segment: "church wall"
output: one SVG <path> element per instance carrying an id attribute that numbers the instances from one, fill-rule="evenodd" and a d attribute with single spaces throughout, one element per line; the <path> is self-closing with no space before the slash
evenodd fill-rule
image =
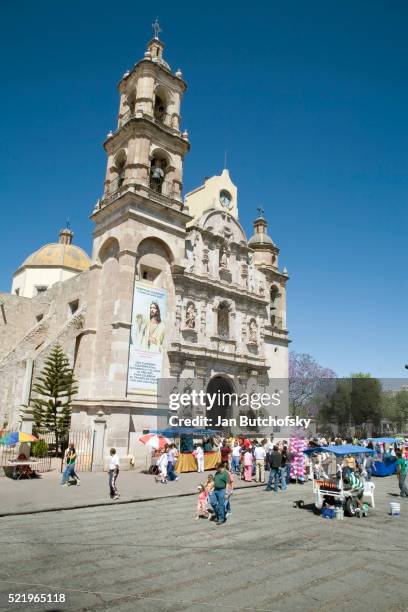
<path id="1" fill-rule="evenodd" d="M 37 376 L 41 369 L 46 355 L 52 346 L 58 341 L 73 365 L 76 337 L 80 332 L 77 326 L 79 320 L 78 313 L 85 306 L 88 272 L 84 272 L 64 282 L 57 283 L 48 290 L 31 299 L 2 294 L 6 323 L 0 319 L 0 426 L 6 420 L 13 425 L 18 425 L 21 405 L 27 395 L 27 390 L 25 381 L 26 369 L 31 367 L 29 362 L 33 361 L 33 379 Z M 79 301 L 79 310 L 72 315 L 69 304 L 77 300 Z M 40 315 L 44 315 L 40 322 L 35 318 Z"/>

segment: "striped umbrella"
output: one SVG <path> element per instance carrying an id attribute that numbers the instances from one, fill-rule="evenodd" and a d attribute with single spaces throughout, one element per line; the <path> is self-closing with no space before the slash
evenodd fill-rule
<path id="1" fill-rule="evenodd" d="M 37 441 L 39 439 L 34 436 L 23 432 L 18 431 L 16 432 L 11 432 L 0 438 L 0 444 L 5 445 L 12 445 L 20 443 Z"/>
<path id="2" fill-rule="evenodd" d="M 157 450 L 162 449 L 167 445 L 165 444 L 170 444 L 170 440 L 162 435 L 156 434 L 146 434 L 138 439 L 145 445 Z"/>

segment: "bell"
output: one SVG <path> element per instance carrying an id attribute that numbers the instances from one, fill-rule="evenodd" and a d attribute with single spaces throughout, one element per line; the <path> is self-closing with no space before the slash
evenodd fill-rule
<path id="1" fill-rule="evenodd" d="M 157 180 L 162 180 L 164 177 L 164 172 L 161 168 L 157 167 L 154 167 L 152 171 L 152 179 Z"/>

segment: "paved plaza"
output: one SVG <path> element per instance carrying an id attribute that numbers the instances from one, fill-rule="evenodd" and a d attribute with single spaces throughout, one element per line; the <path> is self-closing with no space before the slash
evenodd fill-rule
<path id="1" fill-rule="evenodd" d="M 3 517 L 0 521 L 2 547 L 0 579 L 1 610 L 91 610 L 190 612 L 228 610 L 264 610 L 292 612 L 357 610 L 361 612 L 385 610 L 392 612 L 408 610 L 406 567 L 407 551 L 408 503 L 401 499 L 402 513 L 398 519 L 387 515 L 389 501 L 397 501 L 396 478 L 376 479 L 376 507 L 366 519 L 325 520 L 306 509 L 293 509 L 293 500 L 303 499 L 307 505 L 313 501 L 311 485 L 291 485 L 285 494 L 268 493 L 259 487 L 239 489 L 234 494 L 232 514 L 225 525 L 219 527 L 206 520 L 194 520 L 196 499 L 192 496 L 156 499 L 151 501 Z M 6 604 L 6 593 L 65 593 L 67 604 Z"/>

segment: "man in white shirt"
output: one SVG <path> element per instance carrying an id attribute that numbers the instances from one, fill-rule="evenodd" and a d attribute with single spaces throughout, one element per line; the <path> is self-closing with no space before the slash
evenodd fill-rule
<path id="1" fill-rule="evenodd" d="M 119 458 L 116 453 L 116 449 L 111 447 L 110 451 L 109 464 L 108 470 L 109 468 L 109 483 L 110 495 L 111 499 L 118 499 L 119 496 L 116 485 L 117 479 L 119 472 Z"/>
<path id="2" fill-rule="evenodd" d="M 265 463 L 266 451 L 263 445 L 259 443 L 255 448 L 254 454 L 256 465 L 255 480 L 256 482 L 265 483 Z"/>

